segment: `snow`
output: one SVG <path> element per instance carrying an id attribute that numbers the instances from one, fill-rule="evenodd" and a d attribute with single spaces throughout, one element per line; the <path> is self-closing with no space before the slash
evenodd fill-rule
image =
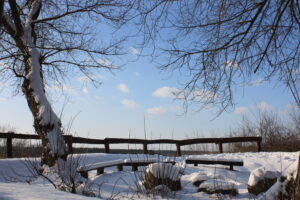
<path id="1" fill-rule="evenodd" d="M 224 161 L 239 162 L 243 162 L 243 160 L 242 159 L 226 158 L 213 158 L 205 156 L 199 156 L 191 155 L 190 157 L 189 155 L 187 159 L 192 160 L 205 160 L 220 161 Z"/>
<path id="2" fill-rule="evenodd" d="M 217 179 L 212 179 L 205 181 L 201 184 L 199 188 L 204 188 L 209 191 L 220 190 L 226 190 L 237 189 L 237 187 L 235 183 L 226 181 L 227 180 Z"/>
<path id="3" fill-rule="evenodd" d="M 277 178 L 280 176 L 280 172 L 276 171 L 272 171 L 268 170 L 264 167 L 260 167 L 252 171 L 249 178 L 248 184 L 249 186 L 253 186 L 257 184 L 260 180 L 264 180 L 264 178 L 272 179 Z"/>
<path id="4" fill-rule="evenodd" d="M 19 183 L 0 183 L 0 199 L 3 200 L 35 200 L 54 200 L 58 199 L 71 200 L 84 200 L 88 199 L 84 196 L 69 193 L 57 190 L 57 189 L 49 187 L 48 185 L 42 184 L 36 184 L 32 185 Z M 96 198 L 92 198 L 90 199 L 94 199 Z"/>
<path id="5" fill-rule="evenodd" d="M 176 181 L 180 179 L 183 169 L 179 167 L 173 165 L 169 163 L 152 163 L 154 164 L 150 164 L 146 170 L 151 173 L 154 177 L 164 179 L 168 178 L 174 181 Z"/>
<path id="6" fill-rule="evenodd" d="M 145 163 L 150 162 L 171 162 L 175 160 L 173 158 L 173 160 L 169 158 L 161 159 L 163 158 L 149 157 L 143 157 L 139 158 L 135 157 L 137 158 L 133 158 L 125 159 L 124 162 L 127 163 L 136 162 L 140 163 L 147 162 Z"/>
<path id="7" fill-rule="evenodd" d="M 229 188 L 233 187 L 237 189 L 238 193 L 233 199 L 246 200 L 253 199 L 253 195 L 248 193 L 247 184 L 251 173 L 258 168 L 264 168 L 271 171 L 279 171 L 289 179 L 296 174 L 289 175 L 297 169 L 298 156 L 300 152 L 275 152 L 271 153 L 265 152 L 259 152 L 255 153 L 230 153 L 199 155 L 199 158 L 216 159 L 242 159 L 244 162 L 244 166 L 236 166 L 234 172 L 217 165 L 205 165 L 197 166 L 187 165 L 184 171 L 180 178 L 182 189 L 176 192 L 172 199 L 199 199 L 203 200 L 213 199 L 217 199 L 216 194 L 207 194 L 203 192 L 196 192 L 199 188 L 193 185 L 194 180 L 206 180 L 198 186 L 210 188 L 215 187 Z M 39 165 L 39 159 L 30 159 L 32 164 L 28 165 L 28 159 L 15 159 L 0 159 L 0 200 L 29 200 L 44 199 L 48 200 L 57 199 L 70 199 L 74 200 L 89 199 L 88 197 L 60 191 L 56 189 L 47 181 L 41 177 L 36 178 L 30 169 L 30 165 Z M 140 183 L 143 179 L 143 174 L 146 170 L 139 167 L 139 171 L 133 172 L 130 166 L 125 166 L 122 172 L 113 167 L 106 168 L 106 173 L 97 176 L 96 170 L 89 173 L 89 180 L 81 179 L 86 182 L 78 187 L 79 192 L 93 192 L 99 199 L 152 199 L 155 197 L 149 197 L 147 193 L 142 192 Z M 140 160 L 149 158 L 163 160 L 167 158 L 162 156 L 150 156 L 127 154 L 112 154 L 99 153 L 95 154 L 87 154 L 74 156 L 79 162 L 78 166 L 90 165 L 101 162 L 110 162 L 115 160 L 138 159 Z M 283 186 L 276 182 L 266 193 L 256 197 L 264 199 L 273 199 L 277 189 Z M 154 171 L 161 167 L 160 164 L 152 164 L 150 169 Z M 185 156 L 175 158 L 176 163 L 184 162 Z M 154 198 L 162 199 L 159 196 Z"/>
<path id="8" fill-rule="evenodd" d="M 298 165 L 298 161 L 296 161 L 292 164 L 286 169 L 282 172 L 282 176 L 286 177 L 286 180 L 281 183 L 282 182 L 278 181 L 264 194 L 260 196 L 259 200 L 271 200 L 276 199 L 276 198 L 278 194 L 279 189 L 285 188 L 286 184 L 287 186 L 287 181 L 291 180 L 293 178 L 295 181 L 297 173 L 296 175 L 295 171 L 296 173 L 297 171 Z"/>
<path id="9" fill-rule="evenodd" d="M 196 173 L 191 174 L 191 178 L 189 179 L 193 182 L 191 183 L 194 183 L 198 181 L 205 181 L 209 179 L 210 177 L 209 176 L 205 174 L 201 174 L 196 172 Z"/>
<path id="10" fill-rule="evenodd" d="M 82 166 L 77 169 L 80 171 L 88 171 L 94 169 L 95 169 L 103 167 L 116 165 L 124 163 L 124 160 L 122 159 L 119 159 L 110 161 L 102 162 L 101 162 L 93 164 Z"/>

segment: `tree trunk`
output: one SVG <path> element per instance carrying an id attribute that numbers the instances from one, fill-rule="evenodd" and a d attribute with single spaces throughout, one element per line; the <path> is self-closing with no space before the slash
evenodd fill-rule
<path id="1" fill-rule="evenodd" d="M 22 39 L 22 43 L 25 45 L 21 49 L 24 55 L 25 69 L 25 75 L 24 80 L 22 86 L 22 90 L 26 98 L 29 107 L 33 115 L 34 121 L 34 126 L 35 130 L 40 137 L 42 141 L 43 148 L 41 164 L 45 164 L 49 166 L 53 166 L 58 158 L 67 159 L 67 150 L 62 131 L 61 122 L 53 110 L 46 96 L 44 88 L 44 84 L 42 67 L 41 62 L 41 56 L 40 52 L 36 49 L 34 44 L 30 26 L 24 33 Z"/>
<path id="2" fill-rule="evenodd" d="M 34 126 L 35 130 L 40 137 L 42 141 L 43 148 L 42 157 L 41 163 L 46 165 L 53 166 L 58 158 L 66 159 L 67 155 L 67 151 L 65 142 L 63 136 L 60 120 L 54 112 L 50 104 L 47 99 L 44 88 L 43 75 L 40 62 L 40 53 L 34 48 L 28 47 L 28 54 L 25 59 L 26 59 L 25 67 L 26 69 L 26 75 L 22 85 L 22 90 L 26 98 L 29 107 L 33 115 L 34 121 Z"/>
<path id="3" fill-rule="evenodd" d="M 295 199 L 300 199 L 300 153 L 299 155 L 298 166 L 296 179 L 295 182 Z"/>

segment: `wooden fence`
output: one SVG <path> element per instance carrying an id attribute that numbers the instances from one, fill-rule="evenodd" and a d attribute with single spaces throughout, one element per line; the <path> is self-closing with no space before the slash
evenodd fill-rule
<path id="1" fill-rule="evenodd" d="M 144 139 L 122 138 L 116 138 L 94 139 L 78 137 L 74 137 L 71 135 L 65 135 L 64 138 L 66 142 L 68 149 L 69 153 L 73 153 L 73 143 L 88 144 L 97 144 L 104 145 L 106 153 L 110 153 L 110 144 L 143 144 L 143 153 L 146 154 L 148 153 L 148 144 L 175 144 L 176 146 L 177 156 L 181 156 L 181 146 L 197 144 L 204 143 L 213 143 L 217 144 L 219 148 L 219 152 L 222 153 L 223 151 L 223 144 L 226 143 L 249 142 L 257 142 L 257 151 L 261 151 L 261 145 L 262 137 L 240 137 L 218 138 L 198 138 L 181 140 L 165 139 L 160 139 L 150 140 Z M 7 158 L 13 158 L 13 139 L 29 139 L 38 140 L 40 139 L 38 135 L 24 134 L 19 134 L 11 132 L 6 133 L 0 133 L 0 138 L 6 139 L 6 148 Z"/>

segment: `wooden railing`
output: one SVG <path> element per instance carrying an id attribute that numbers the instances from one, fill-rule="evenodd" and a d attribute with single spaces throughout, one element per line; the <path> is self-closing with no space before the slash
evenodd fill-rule
<path id="1" fill-rule="evenodd" d="M 262 137 L 239 137 L 217 138 L 198 138 L 181 140 L 167 139 L 160 139 L 150 140 L 144 139 L 122 138 L 116 138 L 94 139 L 78 137 L 74 137 L 71 135 L 65 135 L 64 138 L 66 142 L 68 149 L 69 153 L 73 153 L 73 143 L 90 144 L 99 144 L 104 145 L 106 153 L 110 153 L 110 144 L 143 144 L 143 153 L 146 154 L 148 153 L 148 144 L 175 144 L 176 146 L 177 156 L 181 156 L 181 146 L 197 144 L 204 143 L 214 143 L 218 145 L 220 153 L 223 153 L 223 144 L 226 143 L 249 142 L 257 142 L 257 151 L 261 151 L 261 145 Z M 24 134 L 19 134 L 11 132 L 6 133 L 0 133 L 0 138 L 6 139 L 6 146 L 7 158 L 13 158 L 13 147 L 12 143 L 13 139 L 31 139 L 38 140 L 40 139 L 38 135 Z"/>

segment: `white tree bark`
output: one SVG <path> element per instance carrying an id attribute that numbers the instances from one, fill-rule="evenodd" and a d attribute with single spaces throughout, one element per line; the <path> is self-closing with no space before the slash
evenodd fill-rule
<path id="1" fill-rule="evenodd" d="M 43 149 L 43 154 L 42 161 L 44 164 L 53 165 L 56 159 L 60 157 L 65 159 L 67 155 L 66 145 L 63 136 L 60 119 L 57 116 L 53 110 L 51 105 L 48 100 L 46 96 L 44 88 L 43 73 L 41 63 L 41 54 L 35 46 L 34 42 L 34 38 L 32 34 L 32 25 L 33 16 L 37 13 L 39 8 L 41 5 L 41 1 L 38 0 L 33 3 L 30 11 L 23 26 L 23 35 L 21 39 L 25 47 L 26 57 L 26 61 L 25 65 L 26 69 L 25 79 L 22 88 L 34 118 L 34 122 L 35 128 L 37 132 L 40 136 L 42 140 L 44 151 Z"/>

